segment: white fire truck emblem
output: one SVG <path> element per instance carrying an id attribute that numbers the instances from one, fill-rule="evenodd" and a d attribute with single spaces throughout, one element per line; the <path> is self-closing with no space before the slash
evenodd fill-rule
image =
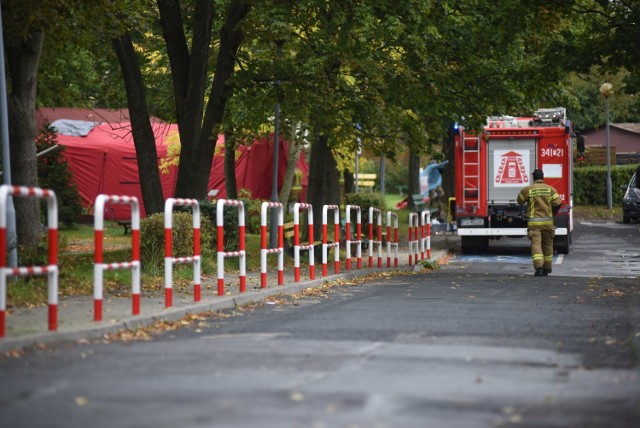
<path id="1" fill-rule="evenodd" d="M 494 154 L 494 165 L 497 165 L 497 169 L 494 173 L 495 177 L 494 185 L 497 187 L 513 187 L 526 185 L 530 184 L 527 170 L 529 162 L 529 152 L 519 153 L 514 151 L 496 150 Z"/>

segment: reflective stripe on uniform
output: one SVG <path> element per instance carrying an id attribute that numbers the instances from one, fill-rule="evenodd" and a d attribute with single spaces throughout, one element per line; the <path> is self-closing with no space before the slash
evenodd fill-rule
<path id="1" fill-rule="evenodd" d="M 532 221 L 530 218 L 528 221 L 528 225 L 531 226 L 553 226 L 553 220 L 536 221 Z"/>
<path id="2" fill-rule="evenodd" d="M 533 217 L 528 219 L 529 222 L 534 222 L 539 223 L 537 222 L 553 221 L 553 218 L 551 217 L 536 217 L 538 218 Z"/>

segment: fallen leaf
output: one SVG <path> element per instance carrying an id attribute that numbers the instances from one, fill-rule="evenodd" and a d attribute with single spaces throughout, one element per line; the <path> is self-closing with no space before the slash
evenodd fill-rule
<path id="1" fill-rule="evenodd" d="M 291 401 L 295 401 L 298 402 L 303 401 L 305 398 L 304 394 L 303 394 L 299 392 L 292 392 L 289 397 Z"/>

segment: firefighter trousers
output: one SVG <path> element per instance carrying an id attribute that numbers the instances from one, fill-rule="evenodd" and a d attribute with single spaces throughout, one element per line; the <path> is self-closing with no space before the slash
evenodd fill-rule
<path id="1" fill-rule="evenodd" d="M 553 251 L 553 241 L 555 234 L 555 229 L 548 229 L 528 228 L 528 237 L 531 242 L 531 248 L 532 260 L 534 269 L 544 268 L 545 269 L 551 269 L 552 265 Z"/>

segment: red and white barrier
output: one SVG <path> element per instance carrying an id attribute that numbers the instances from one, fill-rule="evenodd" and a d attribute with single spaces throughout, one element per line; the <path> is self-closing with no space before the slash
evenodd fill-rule
<path id="1" fill-rule="evenodd" d="M 334 271 L 336 275 L 340 273 L 339 243 L 340 239 L 340 230 L 339 207 L 338 205 L 323 205 L 322 220 L 322 277 L 327 276 L 327 258 L 328 248 L 335 247 L 334 254 Z M 328 243 L 327 218 L 327 210 L 333 210 L 334 214 L 334 238 L 335 242 L 331 243 Z"/>
<path id="2" fill-rule="evenodd" d="M 173 298 L 173 264 L 193 263 L 194 291 L 194 301 L 199 303 L 201 296 L 201 262 L 200 249 L 201 245 L 200 232 L 200 210 L 198 201 L 194 199 L 185 199 L 169 198 L 165 201 L 164 216 L 165 238 L 165 308 L 171 307 Z M 174 206 L 188 206 L 192 207 L 193 226 L 193 255 L 185 257 L 173 257 L 172 235 L 172 228 L 173 210 Z"/>
<path id="3" fill-rule="evenodd" d="M 243 201 L 238 200 L 233 200 L 219 199 L 216 206 L 217 212 L 217 262 L 218 284 L 218 296 L 224 296 L 224 262 L 226 257 L 238 257 L 240 270 L 240 292 L 243 293 L 246 291 L 246 262 L 245 239 L 245 213 Z M 224 246 L 224 206 L 233 206 L 238 207 L 239 243 L 239 251 L 225 251 Z"/>
<path id="4" fill-rule="evenodd" d="M 282 204 L 279 202 L 268 202 L 264 201 L 261 206 L 261 288 L 267 288 L 267 254 L 278 254 L 278 285 L 284 285 L 284 253 L 283 249 L 284 245 L 283 231 L 284 217 Z M 277 215 L 277 224 L 278 248 L 267 249 L 267 213 L 268 209 L 272 209 L 276 211 L 273 215 Z"/>
<path id="5" fill-rule="evenodd" d="M 421 236 L 420 243 L 421 259 L 424 260 L 424 257 L 425 251 L 428 259 L 431 259 L 431 249 L 430 245 L 431 229 L 431 215 L 429 211 L 422 211 L 421 216 Z"/>
<path id="6" fill-rule="evenodd" d="M 374 244 L 378 244 L 377 255 L 377 267 L 380 268 L 382 267 L 382 242 L 381 238 L 382 234 L 382 218 L 381 211 L 379 208 L 371 207 L 369 209 L 369 267 L 373 267 L 373 248 Z M 377 225 L 376 223 L 377 238 L 378 239 L 374 240 L 374 213 L 377 213 Z"/>
<path id="7" fill-rule="evenodd" d="M 57 252 L 58 214 L 57 202 L 55 194 L 52 190 L 30 187 L 2 185 L 0 189 L 0 338 L 5 337 L 6 323 L 6 294 L 7 278 L 11 276 L 24 276 L 47 275 L 48 289 L 48 330 L 53 331 L 57 330 L 58 278 L 58 256 Z M 7 267 L 7 201 L 9 196 L 22 197 L 29 197 L 46 200 L 48 216 L 47 224 L 48 230 L 48 264 L 44 266 L 18 267 Z"/>
<path id="8" fill-rule="evenodd" d="M 94 223 L 94 244 L 95 248 L 94 263 L 94 321 L 102 321 L 103 295 L 103 272 L 107 270 L 131 269 L 132 275 L 132 314 L 137 316 L 140 312 L 140 218 L 138 198 L 131 196 L 107 195 L 101 194 L 96 197 Z M 104 263 L 104 253 L 103 249 L 104 231 L 104 208 L 106 203 L 128 205 L 131 207 L 132 254 L 132 260 L 125 262 Z"/>
<path id="9" fill-rule="evenodd" d="M 387 215 L 387 258 L 387 267 L 391 267 L 391 260 L 392 248 L 394 251 L 394 267 L 398 267 L 398 217 L 397 213 L 388 210 Z M 392 217 L 393 219 L 393 225 L 392 222 Z"/>
<path id="10" fill-rule="evenodd" d="M 309 255 L 309 259 L 310 279 L 315 279 L 314 258 L 314 247 L 313 224 L 313 208 L 311 204 L 303 203 L 294 203 L 294 272 L 295 282 L 300 282 L 300 249 L 308 249 Z M 307 210 L 308 216 L 308 231 L 309 241 L 307 245 L 300 245 L 300 233 L 299 229 L 300 219 L 300 209 L 304 209 Z"/>
<path id="11" fill-rule="evenodd" d="M 362 247 L 361 215 L 361 207 L 356 205 L 346 205 L 346 220 L 345 226 L 346 242 L 346 269 L 350 271 L 352 262 L 351 249 L 351 244 L 357 244 L 356 250 L 357 268 L 362 268 L 362 255 L 361 251 Z M 351 242 L 351 217 L 350 213 L 351 209 L 355 209 L 357 211 L 356 220 L 356 240 Z"/>
<path id="12" fill-rule="evenodd" d="M 409 266 L 413 266 L 414 260 L 416 264 L 418 263 L 419 243 L 418 231 L 419 227 L 419 221 L 418 214 L 413 212 L 409 214 L 408 222 L 409 220 L 408 231 L 409 259 Z M 415 260 L 414 259 L 415 254 Z"/>

